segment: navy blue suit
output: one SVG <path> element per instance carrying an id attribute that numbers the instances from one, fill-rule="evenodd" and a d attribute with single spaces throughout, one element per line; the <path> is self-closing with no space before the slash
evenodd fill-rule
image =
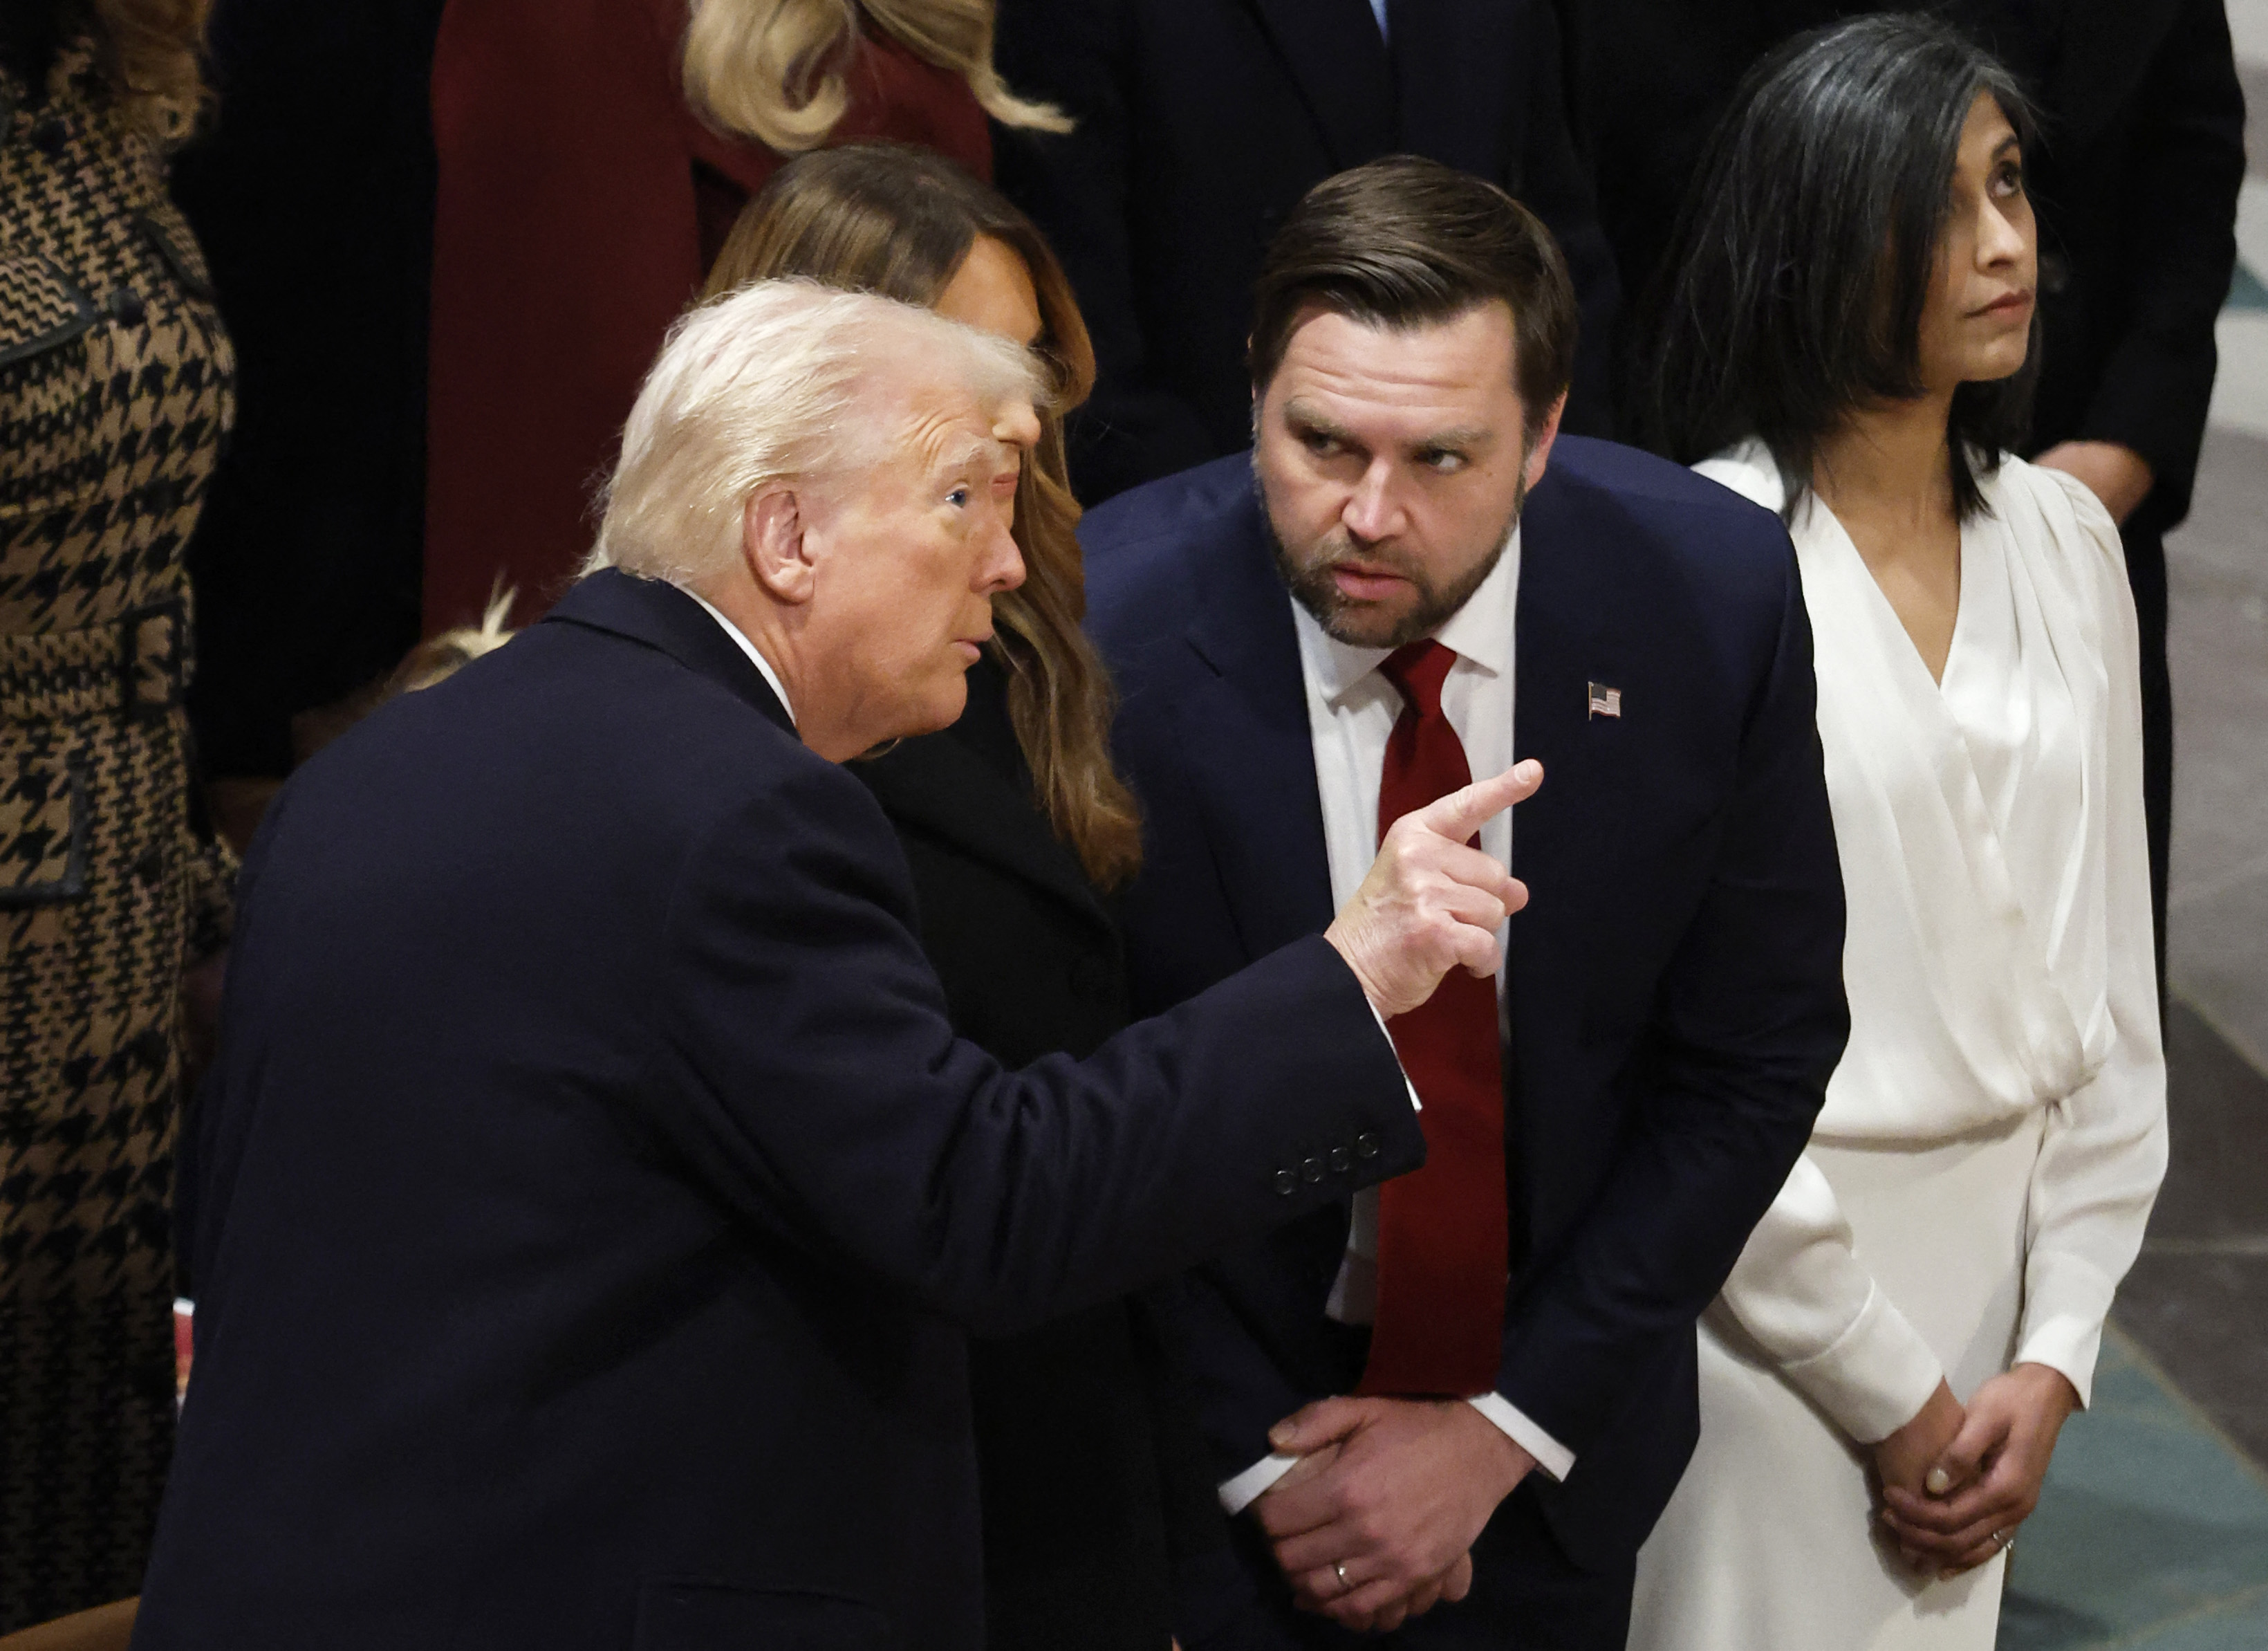
<path id="1" fill-rule="evenodd" d="M 961 1324 L 1006 1332 L 1109 1298 L 1423 1156 L 1397 1065 L 1351 975 L 1326 943 L 1302 940 L 1183 1013 L 1129 1028 L 1083 1064 L 1054 1056 L 1013 1075 L 954 1035 L 917 939 L 905 859 L 867 788 L 803 748 L 750 661 L 681 592 L 608 572 L 584 582 L 540 625 L 450 682 L 388 706 L 300 770 L 272 810 L 250 861 L 217 1067 L 199 1107 L 198 1358 L 136 1638 L 138 1647 L 969 1647 L 982 1645 L 981 1559 Z M 1295 1167 L 1344 1146 L 1353 1173 L 1314 1185 Z"/>
<path id="2" fill-rule="evenodd" d="M 1537 1604 L 1522 1596 L 1538 1543 L 1556 1545 L 1550 1561 L 1604 1580 L 1607 1619 L 1626 1608 L 1631 1560 L 1675 1485 L 1697 1435 L 1693 1327 L 1806 1141 L 1848 1028 L 1839 966 L 1845 911 L 1815 719 L 1809 633 L 1791 544 L 1777 520 L 1707 481 L 1631 449 L 1565 437 L 1525 508 L 1516 627 L 1514 755 L 1543 762 L 1543 788 L 1514 812 L 1513 869 L 1531 892 L 1510 933 L 1506 1065 L 1513 1243 L 1498 1390 L 1578 1457 L 1564 1485 L 1532 1475 L 1477 1545 L 1475 1596 L 1403 1631 L 1411 1643 L 1536 1644 Z M 1247 458 L 1237 456 L 1130 492 L 1089 514 L 1083 527 L 1093 630 L 1123 694 L 1116 749 L 1145 809 L 1147 859 L 1124 912 L 1137 1013 L 1181 1002 L 1330 918 L 1329 876 L 1294 626 Z M 1267 1238 L 1234 1248 L 1188 1279 L 1182 1313 L 1221 1476 L 1264 1457 L 1269 1425 L 1359 1376 L 1365 1336 L 1323 1316 L 1350 1226 L 1345 1198 Z M 1293 1630 L 1280 1581 L 1248 1528 L 1241 1574 L 1195 1582 L 1182 1603 L 1184 1634 L 1224 1644 L 1275 1644 Z M 1621 690 L 1619 718 L 1589 715 L 1591 682 Z"/>

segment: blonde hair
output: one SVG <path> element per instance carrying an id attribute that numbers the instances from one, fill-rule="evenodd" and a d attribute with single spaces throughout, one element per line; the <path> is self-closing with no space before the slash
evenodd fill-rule
<path id="1" fill-rule="evenodd" d="M 1006 126 L 1058 132 L 1070 130 L 1069 119 L 1051 106 L 1019 98 L 1007 88 L 992 65 L 995 0 L 689 0 L 690 17 L 683 44 L 682 75 L 688 102 L 703 120 L 726 133 L 751 138 L 784 155 L 799 153 L 823 144 L 849 107 L 847 75 L 863 22 L 900 43 L 919 59 L 961 76 L 987 114 Z"/>
<path id="2" fill-rule="evenodd" d="M 1038 369 L 1027 351 L 1009 342 L 884 298 L 832 291 L 806 280 L 761 282 L 691 312 L 673 328 L 630 413 L 595 546 L 582 571 L 609 566 L 683 586 L 696 586 L 740 565 L 745 500 L 770 483 L 789 479 L 823 487 L 883 461 L 898 430 L 874 416 L 887 390 L 940 380 L 967 388 L 987 405 L 1038 394 Z"/>
<path id="3" fill-rule="evenodd" d="M 516 587 L 506 586 L 499 575 L 479 625 L 453 628 L 416 645 L 402 660 L 386 685 L 383 698 L 434 687 L 453 676 L 465 666 L 505 645 L 517 633 L 506 624 L 517 594 Z"/>
<path id="4" fill-rule="evenodd" d="M 1093 350 L 1067 278 L 1035 225 L 996 191 L 942 157 L 910 145 L 871 141 L 821 151 L 789 162 L 750 203 L 733 229 L 708 279 L 711 296 L 756 278 L 799 276 L 924 306 L 934 305 L 981 235 L 1016 252 L 1032 279 L 1042 323 L 1035 350 L 1050 369 L 1054 394 L 1041 409 L 1042 435 L 1020 476 L 1013 531 L 1027 569 L 1025 584 L 995 597 L 996 651 L 1009 667 L 1008 710 L 1042 807 L 1096 885 L 1108 889 L 1130 879 L 1140 862 L 1140 818 L 1133 798 L 1112 765 L 1108 738 L 1115 700 L 1107 674 L 1079 627 L 1086 610 L 1083 565 L 1075 530 L 1081 512 L 1069 486 L 1062 419 L 1087 395 L 1095 374 Z"/>
<path id="5" fill-rule="evenodd" d="M 208 99 L 202 71 L 202 41 L 211 0 L 91 0 L 90 11 L 95 26 L 97 62 L 127 115 L 163 147 L 176 145 L 190 136 Z"/>

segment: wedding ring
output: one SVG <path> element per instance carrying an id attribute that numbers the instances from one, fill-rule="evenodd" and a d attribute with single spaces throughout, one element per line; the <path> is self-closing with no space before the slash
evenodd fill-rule
<path id="1" fill-rule="evenodd" d="M 1997 1548 L 2003 1551 L 2009 1550 L 2013 1545 L 2009 1533 L 2004 1529 L 1992 1532 L 1992 1539 Z"/>
<path id="2" fill-rule="evenodd" d="M 1353 1587 L 1348 1576 L 1344 1562 L 1335 1562 L 1332 1567 L 1339 1583 L 1343 1592 L 1351 1592 Z"/>

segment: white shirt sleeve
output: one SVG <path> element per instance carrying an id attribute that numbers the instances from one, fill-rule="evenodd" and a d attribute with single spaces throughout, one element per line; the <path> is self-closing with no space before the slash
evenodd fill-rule
<path id="1" fill-rule="evenodd" d="M 1564 1480 L 1574 1463 L 1573 1455 L 1500 1395 L 1491 1391 L 1466 1401 L 1535 1458 L 1539 1468 L 1555 1480 Z M 1223 1507 L 1232 1516 L 1239 1515 L 1277 1483 L 1301 1459 L 1298 1456 L 1273 1453 L 1219 1485 L 1218 1493 Z"/>
<path id="2" fill-rule="evenodd" d="M 2069 489 L 2101 551 L 2096 567 L 2110 682 L 2106 773 L 2110 805 L 2105 859 L 2110 944 L 2107 998 L 2117 1036 L 2110 1052 L 2091 1083 L 2051 1106 L 2029 1194 L 2024 1305 L 2015 1360 L 2045 1364 L 2063 1373 L 2088 1404 L 2102 1327 L 2116 1287 L 2137 1257 L 2167 1160 L 2166 1082 L 2152 943 L 2152 916 L 2142 791 L 2137 623 L 2115 530 L 2090 494 Z"/>
<path id="3" fill-rule="evenodd" d="M 1865 1445 L 1886 1438 L 1918 1414 L 1945 1375 L 1939 1359 L 1875 1282 L 1854 1253 L 1852 1231 L 1826 1177 L 1808 1155 L 1798 1161 L 1788 1180 L 1750 1238 L 1721 1294 L 1724 1307 L 1795 1386 L 1820 1406 L 1852 1439 Z"/>

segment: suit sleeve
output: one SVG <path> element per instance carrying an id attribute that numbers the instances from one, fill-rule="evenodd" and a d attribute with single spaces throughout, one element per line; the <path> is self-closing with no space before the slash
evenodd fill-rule
<path id="1" fill-rule="evenodd" d="M 2202 444 L 2217 363 L 2214 325 L 2229 290 L 2236 257 L 2234 229 L 2237 200 L 2246 169 L 2243 99 L 2222 0 L 2184 0 L 2174 26 L 2159 47 L 2142 87 L 2132 140 L 2136 151 L 2109 233 L 2129 258 L 2116 300 L 2126 308 L 2125 324 L 2091 397 L 2080 435 L 2131 447 L 2151 464 L 2160 505 L 2151 513 L 2171 521 L 2186 513 Z"/>
<path id="2" fill-rule="evenodd" d="M 831 768 L 792 774 L 769 794 L 723 820 L 681 870 L 648 1009 L 663 1038 L 648 1084 L 663 1130 L 714 1189 L 756 1223 L 821 1253 L 846 1255 L 945 1316 L 985 1333 L 1010 1333 L 1147 1284 L 1227 1244 L 1344 1196 L 1351 1181 L 1400 1173 L 1423 1161 L 1423 1141 L 1395 1058 L 1351 971 L 1320 937 L 1290 946 L 1168 1014 L 1132 1026 L 1083 1063 L 1052 1055 L 1014 1074 L 951 1033 L 941 991 L 913 933 L 902 859 L 883 817 L 858 782 Z M 1357 1146 L 1361 1171 L 1333 1176 L 1322 1168 L 1336 1146 Z"/>
<path id="3" fill-rule="evenodd" d="M 1126 79 L 1130 52 L 1123 6 L 1114 0 L 1002 0 L 995 57 L 1003 77 L 1022 94 L 1052 101 L 1074 117 L 1076 129 L 1062 136 L 1000 129 L 995 133 L 995 167 L 999 185 L 1045 232 L 1073 286 L 1096 353 L 1097 381 L 1090 401 L 1073 419 L 1071 459 L 1077 493 L 1087 505 L 1218 456 L 1194 406 L 1157 381 L 1141 317 L 1131 221 L 1140 138 Z"/>
<path id="4" fill-rule="evenodd" d="M 1667 1337 L 1686 1332 L 1715 1295 L 1806 1145 L 1849 1028 L 1841 972 L 1845 903 L 1816 728 L 1810 630 L 1789 549 L 1777 642 L 1748 716 L 1734 794 L 1726 812 L 1712 879 L 1660 984 L 1646 1088 L 1631 1106 L 1620 1153 L 1588 1214 L 1509 1305 L 1498 1391 L 1580 1459 L 1614 1419 Z"/>

